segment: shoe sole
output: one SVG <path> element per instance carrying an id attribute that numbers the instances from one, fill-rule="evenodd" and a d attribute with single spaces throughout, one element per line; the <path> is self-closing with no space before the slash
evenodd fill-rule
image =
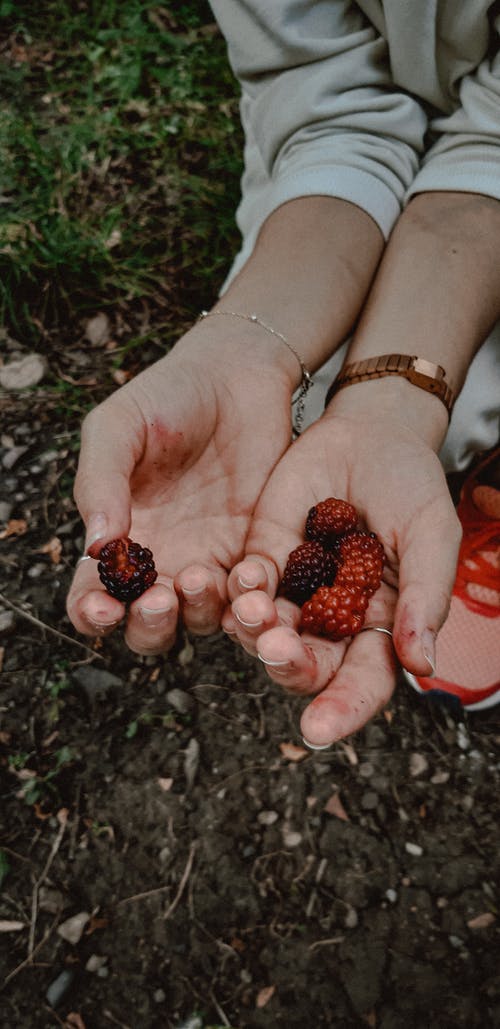
<path id="1" fill-rule="evenodd" d="M 403 668 L 403 673 L 405 678 L 412 687 L 420 694 L 428 697 L 432 699 L 438 699 L 438 694 L 442 697 L 449 697 L 450 700 L 454 698 L 461 706 L 463 710 L 470 711 L 477 711 L 489 709 L 500 702 L 500 692 L 498 690 L 482 700 L 468 704 L 462 704 L 459 697 L 451 691 L 435 690 L 431 689 L 425 690 L 421 688 L 416 678 Z"/>

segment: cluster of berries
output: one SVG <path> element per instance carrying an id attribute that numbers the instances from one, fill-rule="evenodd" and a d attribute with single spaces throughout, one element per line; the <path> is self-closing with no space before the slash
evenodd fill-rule
<path id="1" fill-rule="evenodd" d="M 362 629 L 369 600 L 380 585 L 384 564 L 384 550 L 374 533 L 357 529 L 358 514 L 354 506 L 342 499 L 328 498 L 311 508 L 307 516 L 305 528 L 306 541 L 290 553 L 281 584 L 281 591 L 288 599 L 302 607 L 299 629 L 337 641 L 356 634 Z"/>
<path id="2" fill-rule="evenodd" d="M 123 603 L 131 602 L 139 597 L 155 582 L 157 575 L 151 551 L 134 542 L 129 538 L 119 538 L 111 541 L 102 548 L 99 555 L 98 571 L 100 579 L 109 594 Z"/>

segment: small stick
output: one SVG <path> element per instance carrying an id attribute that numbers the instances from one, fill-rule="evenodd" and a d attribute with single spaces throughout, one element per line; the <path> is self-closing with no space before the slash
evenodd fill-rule
<path id="1" fill-rule="evenodd" d="M 15 604 L 7 598 L 0 591 L 0 602 L 6 605 L 16 613 L 36 626 L 79 648 L 92 655 L 93 659 L 97 658 L 103 660 L 102 656 L 77 640 L 45 623 L 27 612 L 22 608 Z"/>
<path id="2" fill-rule="evenodd" d="M 66 828 L 67 818 L 65 817 L 61 821 L 57 834 L 48 857 L 44 868 L 40 876 L 36 881 L 33 889 L 32 900 L 32 912 L 29 935 L 28 948 L 28 961 L 31 962 L 34 954 L 34 943 L 36 924 L 38 912 L 38 896 L 40 887 L 44 882 L 47 876 L 52 863 L 59 849 Z"/>

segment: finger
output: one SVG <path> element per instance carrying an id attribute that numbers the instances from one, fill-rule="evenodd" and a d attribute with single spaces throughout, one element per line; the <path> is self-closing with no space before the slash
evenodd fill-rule
<path id="1" fill-rule="evenodd" d="M 336 674 L 303 712 L 301 720 L 301 731 L 305 741 L 319 747 L 328 745 L 359 730 L 387 703 L 394 689 L 396 678 L 396 664 L 394 648 L 390 636 L 375 631 L 366 631 L 356 635 L 346 650 L 344 659 Z"/>
<path id="2" fill-rule="evenodd" d="M 394 641 L 398 656 L 403 666 L 415 675 L 433 675 L 435 667 L 435 642 L 437 634 L 447 616 L 456 573 L 456 567 L 461 535 L 461 526 L 450 501 L 438 511 L 427 511 L 424 516 L 414 520 L 408 540 L 400 555 L 399 594 L 394 623 Z"/>
<path id="3" fill-rule="evenodd" d="M 176 575 L 174 582 L 180 601 L 183 621 L 187 629 L 197 635 L 210 635 L 219 630 L 222 612 L 225 604 L 225 572 L 218 570 L 214 571 L 201 564 L 189 565 Z"/>
<path id="4" fill-rule="evenodd" d="M 90 559 L 78 564 L 67 598 L 66 604 L 68 616 L 77 631 L 87 636 L 106 635 L 122 620 L 125 614 L 125 606 L 107 593 L 101 585 L 97 571 L 97 562 Z"/>
<path id="5" fill-rule="evenodd" d="M 228 578 L 228 594 L 230 599 L 234 600 L 240 595 L 252 590 L 261 590 L 267 592 L 270 596 L 274 596 L 277 590 L 279 580 L 276 565 L 267 557 L 252 554 L 247 556 L 232 569 Z"/>
<path id="6" fill-rule="evenodd" d="M 171 580 L 162 579 L 158 581 L 131 605 L 127 622 L 125 637 L 126 644 L 133 652 L 144 655 L 151 655 L 164 653 L 170 649 L 176 638 L 177 623 L 179 606 L 178 599 Z"/>
<path id="7" fill-rule="evenodd" d="M 345 642 L 335 643 L 305 634 L 300 636 L 293 627 L 280 625 L 265 632 L 257 640 L 257 653 L 271 679 L 290 692 L 299 695 L 308 695 L 319 692 L 336 673 L 342 661 L 346 648 Z"/>
<path id="8" fill-rule="evenodd" d="M 264 591 L 253 591 L 237 598 L 232 605 L 233 624 L 237 639 L 247 652 L 255 656 L 257 652 L 257 642 L 260 635 L 268 629 L 280 623 L 280 616 L 275 602 Z"/>
<path id="9" fill-rule="evenodd" d="M 140 454 L 142 431 L 142 423 L 138 422 L 133 410 L 123 409 L 112 403 L 115 398 L 111 398 L 88 415 L 82 426 L 81 448 L 74 490 L 75 500 L 86 527 L 85 551 L 96 557 L 104 544 L 112 539 L 128 535 L 130 527 L 130 477 Z"/>

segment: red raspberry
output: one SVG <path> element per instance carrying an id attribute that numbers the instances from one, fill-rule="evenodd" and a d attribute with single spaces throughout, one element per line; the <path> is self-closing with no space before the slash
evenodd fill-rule
<path id="1" fill-rule="evenodd" d="M 383 548 L 374 533 L 358 531 L 347 535 L 339 540 L 335 548 L 335 552 L 338 557 L 340 566 L 336 579 L 336 584 L 346 586 L 353 586 L 364 591 L 370 597 L 375 593 L 379 586 L 381 581 L 385 557 Z"/>
<path id="2" fill-rule="evenodd" d="M 309 599 L 318 587 L 332 584 L 335 577 L 336 567 L 336 562 L 332 555 L 317 541 L 308 541 L 295 548 L 289 555 L 281 584 L 281 591 L 288 599 L 300 606 Z"/>
<path id="3" fill-rule="evenodd" d="M 129 538 L 120 538 L 111 541 L 102 548 L 99 556 L 98 571 L 101 581 L 110 595 L 124 603 L 130 602 L 138 598 L 155 582 L 157 575 L 151 551 L 134 542 Z"/>
<path id="4" fill-rule="evenodd" d="M 309 510 L 306 521 L 305 532 L 306 538 L 319 541 L 325 546 L 332 546 L 339 535 L 349 532 L 356 527 L 358 518 L 357 512 L 353 505 L 343 500 L 332 497 L 320 502 Z"/>
<path id="5" fill-rule="evenodd" d="M 314 594 L 311 599 L 304 604 L 301 615 L 300 629 L 317 635 L 324 636 L 333 641 L 338 641 L 344 638 L 357 634 L 362 628 L 368 601 L 367 594 L 351 586 L 342 586 L 336 584 L 330 587 L 320 587 Z"/>

